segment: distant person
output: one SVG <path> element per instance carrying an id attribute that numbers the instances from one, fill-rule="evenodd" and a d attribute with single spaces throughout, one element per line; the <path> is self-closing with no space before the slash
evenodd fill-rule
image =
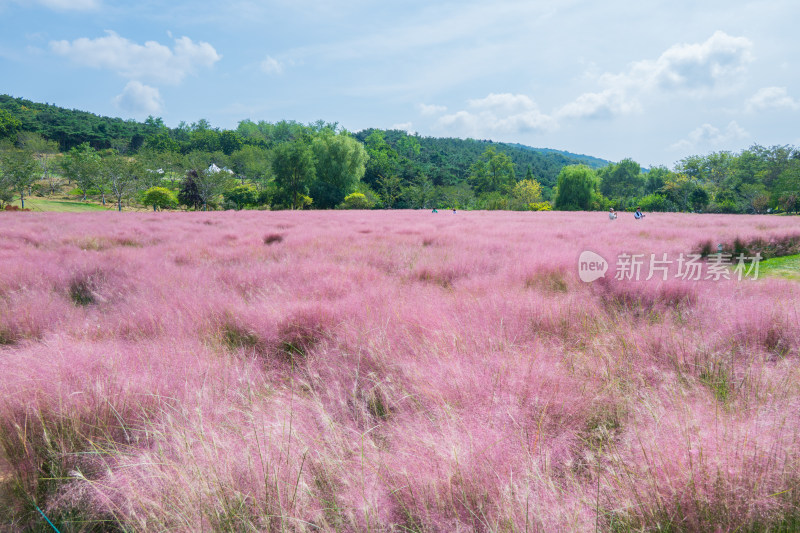
<path id="1" fill-rule="evenodd" d="M 435 208 L 433 208 L 432 213 L 438 213 L 438 210 Z"/>
<path id="2" fill-rule="evenodd" d="M 640 207 L 637 207 L 635 212 L 634 215 L 635 219 L 639 220 L 640 219 L 644 218 L 645 216 L 642 212 Z"/>
<path id="3" fill-rule="evenodd" d="M 453 211 L 451 212 L 456 213 L 457 212 L 456 208 L 453 208 Z"/>
<path id="4" fill-rule="evenodd" d="M 613 208 L 610 208 L 609 213 L 609 219 L 612 220 L 616 220 L 617 218 L 617 214 Z"/>

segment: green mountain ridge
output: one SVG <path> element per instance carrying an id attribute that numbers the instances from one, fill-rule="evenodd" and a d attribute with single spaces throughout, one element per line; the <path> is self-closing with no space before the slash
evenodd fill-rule
<path id="1" fill-rule="evenodd" d="M 533 147 L 517 143 L 505 143 L 505 144 L 527 150 L 543 153 L 553 153 L 562 155 L 570 159 L 579 161 L 594 169 L 602 168 L 612 163 L 611 161 L 583 154 L 578 154 L 563 150 L 549 148 Z"/>
<path id="2" fill-rule="evenodd" d="M 142 122 L 98 115 L 86 111 L 64 108 L 48 103 L 39 103 L 6 95 L 0 95 L 0 138 L 3 131 L 3 123 L 15 122 L 18 131 L 39 133 L 43 138 L 59 142 L 59 148 L 65 152 L 86 142 L 96 149 L 114 148 L 121 152 L 135 152 L 144 146 L 147 141 L 167 130 L 170 138 L 179 143 L 188 143 L 189 134 L 198 124 L 187 125 L 183 123 L 177 128 L 167 128 L 161 119 L 150 117 Z M 416 136 L 422 149 L 419 155 L 412 155 L 409 159 L 420 165 L 436 185 L 454 185 L 466 179 L 470 166 L 491 145 L 510 156 L 519 175 L 524 176 L 529 167 L 545 187 L 552 187 L 559 170 L 567 165 L 584 164 L 596 169 L 610 164 L 603 159 L 552 149 L 531 147 L 516 143 L 505 143 L 486 140 L 426 137 Z M 240 133 L 243 144 L 258 144 L 260 140 L 250 137 L 243 125 L 258 127 L 264 122 L 255 123 L 245 118 L 236 130 L 220 130 L 201 120 L 202 127 L 218 132 L 229 131 Z M 398 140 L 408 134 L 398 130 L 379 130 L 384 132 L 389 146 L 396 147 Z M 365 129 L 353 135 L 362 142 L 376 129 Z M 189 143 L 179 146 L 182 151 L 199 149 Z M 293 121 L 283 121 L 277 124 L 298 125 Z"/>

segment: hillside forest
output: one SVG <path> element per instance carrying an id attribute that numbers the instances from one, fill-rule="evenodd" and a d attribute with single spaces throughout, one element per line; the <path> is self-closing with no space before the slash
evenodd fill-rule
<path id="1" fill-rule="evenodd" d="M 767 147 L 755 145 L 736 153 L 723 151 L 687 157 L 668 167 L 644 168 L 631 158 L 615 163 L 571 153 L 482 140 L 424 137 L 397 130 L 369 129 L 353 133 L 325 120 L 307 124 L 242 120 L 234 130 L 215 128 L 205 119 L 171 128 L 152 115 L 142 122 L 100 116 L 0 94 L 0 207 L 16 202 L 24 209 L 26 197 L 70 196 L 123 208 L 248 209 L 308 209 L 437 208 L 507 210 L 630 210 L 732 213 L 797 213 L 800 209 L 800 148 L 788 145 Z"/>

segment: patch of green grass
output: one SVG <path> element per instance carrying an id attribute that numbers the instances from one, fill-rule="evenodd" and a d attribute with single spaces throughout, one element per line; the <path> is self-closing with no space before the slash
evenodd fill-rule
<path id="1" fill-rule="evenodd" d="M 105 206 L 86 202 L 63 200 L 54 200 L 37 197 L 25 198 L 25 208 L 33 211 L 52 212 L 75 212 L 98 211 L 106 211 L 112 208 L 112 203 Z M 18 198 L 12 205 L 21 206 Z"/>
<path id="2" fill-rule="evenodd" d="M 731 383 L 733 377 L 724 364 L 711 362 L 709 365 L 701 369 L 699 377 L 701 382 L 709 388 L 717 399 L 719 401 L 724 404 L 728 401 L 733 392 Z"/>
<path id="3" fill-rule="evenodd" d="M 759 262 L 759 277 L 766 276 L 771 276 L 800 281 L 800 254 L 788 256 L 778 257 Z"/>

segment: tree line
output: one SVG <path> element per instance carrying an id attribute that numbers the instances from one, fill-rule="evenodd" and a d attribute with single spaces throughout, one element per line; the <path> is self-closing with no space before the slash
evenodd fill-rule
<path id="1" fill-rule="evenodd" d="M 800 152 L 792 146 L 752 147 L 739 153 L 722 152 L 684 158 L 671 169 L 664 167 L 645 169 L 629 158 L 615 164 L 587 156 L 481 140 L 424 137 L 397 130 L 370 129 L 351 134 L 334 123 L 319 121 L 310 124 L 242 120 L 234 130 L 215 128 L 206 120 L 169 129 L 159 117 L 149 117 L 144 122 L 126 121 L 0 95 L 0 205 L 34 194 L 55 194 L 66 187 L 82 198 L 115 203 L 118 208 L 135 203 L 161 208 L 181 206 L 192 209 L 295 208 L 420 208 L 449 207 L 461 209 L 631 209 L 640 205 L 644 210 L 743 213 L 798 210 L 800 163 Z"/>
<path id="2" fill-rule="evenodd" d="M 554 202 L 555 209 L 603 209 L 632 210 L 636 207 L 651 211 L 665 211 L 760 214 L 774 212 L 798 213 L 800 209 L 800 149 L 789 145 L 766 147 L 755 145 L 736 153 L 724 151 L 686 157 L 678 162 L 672 170 L 662 166 L 644 170 L 634 161 L 629 159 L 595 170 L 579 166 L 565 168 L 559 175 Z"/>

